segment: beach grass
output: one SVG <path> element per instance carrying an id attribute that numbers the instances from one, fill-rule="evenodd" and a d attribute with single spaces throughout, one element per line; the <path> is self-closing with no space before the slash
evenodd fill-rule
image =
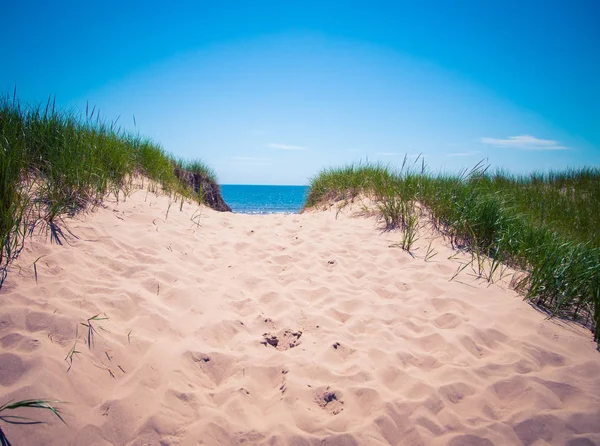
<path id="1" fill-rule="evenodd" d="M 513 175 L 504 171 L 489 172 L 488 167 L 482 163 L 456 174 L 431 174 L 421 159 L 411 161 L 406 157 L 401 167 L 396 169 L 381 164 L 359 163 L 337 168 L 327 168 L 311 179 L 305 207 L 311 207 L 326 202 L 349 199 L 362 193 L 376 200 L 380 219 L 384 222 L 386 230 L 399 229 L 403 234 L 402 247 L 409 252 L 415 235 L 416 219 L 425 214 L 434 228 L 448 237 L 454 247 L 470 251 L 481 276 L 490 278 L 501 263 L 515 268 L 526 273 L 513 284 L 532 302 L 546 309 L 551 316 L 568 317 L 585 323 L 593 329 L 596 341 L 600 341 L 600 168 L 572 169 L 556 172 Z M 495 271 L 483 271 L 484 265 Z"/>
<path id="2" fill-rule="evenodd" d="M 84 114 L 79 115 L 71 111 L 57 110 L 54 100 L 50 99 L 44 104 L 33 106 L 23 106 L 15 94 L 0 96 L 0 287 L 5 278 L 8 265 L 18 254 L 26 237 L 39 223 L 45 223 L 51 232 L 52 240 L 59 242 L 63 234 L 59 224 L 62 218 L 98 204 L 108 194 L 114 194 L 118 200 L 120 191 L 126 190 L 132 177 L 139 174 L 148 178 L 166 192 L 201 201 L 202 195 L 192 189 L 175 175 L 175 167 L 193 170 L 206 176 L 212 181 L 217 180 L 213 170 L 200 161 L 183 161 L 175 159 L 158 144 L 146 138 L 122 130 L 117 124 L 103 121 L 96 110 L 87 108 Z"/>
<path id="3" fill-rule="evenodd" d="M 61 414 L 61 410 L 55 406 L 63 402 L 59 401 L 42 399 L 28 399 L 15 402 L 11 401 L 0 406 L 0 421 L 8 424 L 23 425 L 44 424 L 42 422 L 18 415 L 9 415 L 8 411 L 28 409 L 41 409 L 46 410 L 52 413 L 61 421 L 66 424 Z M 0 425 L 0 446 L 11 446 L 11 444 Z"/>
<path id="4" fill-rule="evenodd" d="M 176 162 L 176 166 L 183 170 L 184 170 L 193 174 L 198 174 L 205 177 L 214 182 L 218 180 L 215 171 L 204 163 L 197 160 L 178 159 Z"/>

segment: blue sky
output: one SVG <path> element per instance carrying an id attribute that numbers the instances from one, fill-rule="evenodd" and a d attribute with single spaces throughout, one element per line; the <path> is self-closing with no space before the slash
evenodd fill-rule
<path id="1" fill-rule="evenodd" d="M 153 139 L 178 156 L 202 159 L 215 168 L 222 183 L 255 184 L 303 184 L 322 168 L 362 160 L 399 164 L 404 157 L 422 153 L 431 170 L 455 171 L 486 158 L 493 168 L 505 168 L 518 173 L 600 164 L 600 7 L 597 1 L 313 2 L 89 2 L 32 2 L 9 0 L 1 6 L 4 47 L 0 75 L 0 90 L 11 92 L 15 84 L 22 101 L 38 103 L 53 94 L 60 106 L 82 111 L 88 102 L 99 107 L 103 116 Z"/>

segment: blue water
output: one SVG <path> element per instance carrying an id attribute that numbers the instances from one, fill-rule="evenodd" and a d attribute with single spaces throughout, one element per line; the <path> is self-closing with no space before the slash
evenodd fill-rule
<path id="1" fill-rule="evenodd" d="M 266 214 L 271 213 L 296 213 L 300 211 L 303 205 L 308 188 L 305 186 L 274 186 L 252 185 L 221 185 L 221 189 L 223 197 L 226 203 L 232 208 L 233 212 L 244 213 Z"/>

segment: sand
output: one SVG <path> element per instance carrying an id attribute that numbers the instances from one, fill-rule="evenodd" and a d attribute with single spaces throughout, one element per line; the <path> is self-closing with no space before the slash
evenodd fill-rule
<path id="1" fill-rule="evenodd" d="M 1 425 L 14 445 L 227 445 L 231 444 L 306 445 L 585 445 L 600 444 L 600 358 L 590 332 L 572 323 L 550 320 L 507 286 L 508 278 L 490 284 L 466 270 L 450 280 L 469 255 L 454 252 L 439 236 L 431 244 L 437 254 L 426 262 L 423 257 L 432 237 L 423 235 L 413 256 L 394 246 L 402 237 L 395 232 L 382 232 L 374 218 L 354 215 L 356 207 L 292 215 L 255 216 L 220 213 L 188 204 L 169 206 L 169 198 L 137 191 L 124 202 L 107 201 L 102 208 L 66 222 L 71 233 L 61 247 L 40 235 L 28 243 L 0 293 L 0 402 L 41 397 L 60 400 L 67 426 L 44 411 L 19 412 L 49 423 L 31 426 Z M 109 319 L 90 321 L 95 330 L 91 349 L 86 345 L 88 319 L 96 315 Z M 75 345 L 76 354 L 64 360 Z"/>

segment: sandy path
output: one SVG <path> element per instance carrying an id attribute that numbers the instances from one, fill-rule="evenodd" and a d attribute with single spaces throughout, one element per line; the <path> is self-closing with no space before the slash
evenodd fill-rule
<path id="1" fill-rule="evenodd" d="M 59 247 L 43 241 L 30 242 L 0 293 L 0 400 L 43 397 L 63 400 L 67 427 L 44 413 L 29 413 L 51 423 L 42 426 L 2 426 L 14 444 L 97 445 L 188 444 L 493 445 L 600 445 L 600 356 L 587 330 L 546 318 L 505 287 L 488 284 L 465 273 L 449 281 L 464 255 L 449 259 L 453 251 L 436 241 L 437 255 L 428 263 L 422 259 L 428 240 L 420 240 L 416 259 L 391 244 L 401 239 L 398 234 L 379 232 L 374 219 L 354 218 L 331 211 L 299 215 L 249 216 L 217 213 L 203 208 L 199 218 L 194 206 L 173 204 L 165 221 L 168 199 L 138 191 L 124 203 L 107 203 L 105 208 L 70 222 L 69 228 L 78 237 Z M 87 328 L 80 324 L 98 313 L 110 319 L 91 322 L 97 331 L 91 350 L 85 343 Z M 78 338 L 71 369 L 65 358 Z M 36 265 L 37 284 L 32 263 L 41 256 Z"/>

